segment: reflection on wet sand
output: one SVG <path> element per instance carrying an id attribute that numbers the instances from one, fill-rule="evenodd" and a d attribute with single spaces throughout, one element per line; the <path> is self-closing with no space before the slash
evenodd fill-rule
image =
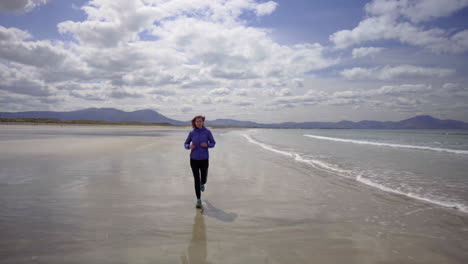
<path id="1" fill-rule="evenodd" d="M 182 263 L 186 264 L 203 263 L 211 263 L 207 261 L 207 248 L 206 231 L 203 212 L 202 210 L 197 210 L 194 220 L 192 231 L 192 237 L 189 245 L 187 250 L 187 254 L 181 257 Z"/>

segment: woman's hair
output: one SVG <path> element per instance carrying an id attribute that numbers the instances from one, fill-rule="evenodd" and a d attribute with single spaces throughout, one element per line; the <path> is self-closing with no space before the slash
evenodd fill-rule
<path id="1" fill-rule="evenodd" d="M 202 119 L 203 123 L 205 120 L 205 116 L 199 115 L 195 116 L 191 121 L 192 125 L 192 128 L 196 128 L 195 122 L 197 118 L 198 120 L 199 118 Z"/>

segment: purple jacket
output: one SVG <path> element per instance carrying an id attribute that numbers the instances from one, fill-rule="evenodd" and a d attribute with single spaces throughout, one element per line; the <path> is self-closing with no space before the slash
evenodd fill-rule
<path id="1" fill-rule="evenodd" d="M 195 128 L 190 132 L 184 144 L 186 149 L 190 149 L 190 145 L 191 141 L 197 148 L 191 150 L 190 157 L 191 159 L 200 160 L 205 160 L 209 158 L 208 148 L 213 148 L 216 143 L 212 135 L 211 131 L 204 127 L 200 128 L 202 129 Z M 199 145 L 203 142 L 207 143 L 207 147 L 202 147 Z"/>

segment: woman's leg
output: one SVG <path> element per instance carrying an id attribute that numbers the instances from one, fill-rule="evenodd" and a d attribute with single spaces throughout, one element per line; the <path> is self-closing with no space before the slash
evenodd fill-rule
<path id="1" fill-rule="evenodd" d="M 201 177 L 201 183 L 202 185 L 206 184 L 207 180 L 207 178 L 209 163 L 208 158 L 207 160 L 202 160 L 200 165 Z"/>
<path id="2" fill-rule="evenodd" d="M 195 191 L 197 198 L 197 199 L 201 199 L 200 184 L 200 166 L 198 161 L 196 160 L 190 159 L 190 163 L 192 170 L 194 178 Z"/>

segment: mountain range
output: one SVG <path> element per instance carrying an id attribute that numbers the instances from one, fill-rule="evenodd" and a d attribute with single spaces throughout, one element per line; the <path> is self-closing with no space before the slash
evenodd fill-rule
<path id="1" fill-rule="evenodd" d="M 442 120 L 426 115 L 422 115 L 399 121 L 385 121 L 387 122 L 365 120 L 357 122 L 350 121 L 330 122 L 293 122 L 273 123 L 267 124 L 248 121 L 242 121 L 230 119 L 218 119 L 205 121 L 207 126 L 251 127 L 270 128 L 293 128 L 352 129 L 468 129 L 468 123 L 455 120 Z M 0 112 L 0 118 L 53 118 L 61 120 L 100 120 L 114 122 L 126 122 L 130 121 L 148 123 L 167 123 L 175 125 L 190 125 L 190 121 L 180 121 L 168 118 L 151 109 L 147 109 L 130 112 L 127 112 L 112 108 L 87 108 L 87 109 L 65 112 L 41 111 L 15 112 Z"/>

